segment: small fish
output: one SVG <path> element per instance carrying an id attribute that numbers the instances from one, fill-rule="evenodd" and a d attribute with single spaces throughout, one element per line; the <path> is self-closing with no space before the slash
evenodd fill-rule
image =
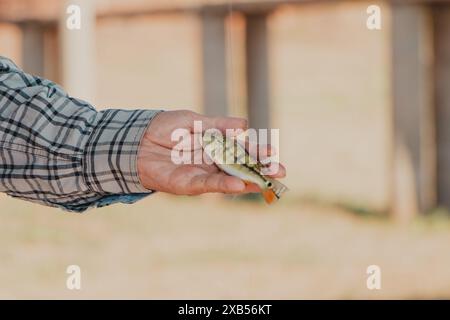
<path id="1" fill-rule="evenodd" d="M 230 139 L 225 137 L 219 132 L 212 131 L 208 130 L 203 136 L 202 141 L 202 145 L 203 149 L 210 159 L 223 171 L 229 175 L 237 177 L 247 183 L 253 183 L 259 186 L 266 203 L 270 204 L 279 199 L 288 188 L 277 180 L 268 177 L 262 174 L 262 170 L 265 166 L 254 159 L 240 143 L 235 139 Z"/>

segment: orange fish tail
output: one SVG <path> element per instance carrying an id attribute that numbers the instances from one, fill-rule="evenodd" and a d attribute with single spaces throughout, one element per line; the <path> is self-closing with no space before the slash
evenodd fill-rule
<path id="1" fill-rule="evenodd" d="M 275 192 L 271 189 L 267 189 L 262 191 L 262 194 L 267 204 L 270 204 L 274 202 L 277 198 Z"/>

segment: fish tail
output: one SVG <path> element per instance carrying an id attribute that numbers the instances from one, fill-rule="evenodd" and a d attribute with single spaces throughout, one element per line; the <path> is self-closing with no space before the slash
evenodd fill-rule
<path id="1" fill-rule="evenodd" d="M 269 181 L 273 184 L 272 185 L 271 187 L 264 190 L 263 190 L 262 194 L 266 202 L 266 203 L 270 204 L 277 200 L 281 198 L 281 197 L 288 189 L 285 185 L 280 182 L 276 180 L 271 180 Z"/>

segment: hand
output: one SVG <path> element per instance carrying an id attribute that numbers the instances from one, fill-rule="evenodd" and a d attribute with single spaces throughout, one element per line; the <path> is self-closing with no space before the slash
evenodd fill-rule
<path id="1" fill-rule="evenodd" d="M 171 155 L 172 149 L 179 142 L 170 140 L 173 131 L 180 128 L 189 130 L 193 139 L 194 121 L 202 121 L 202 127 L 203 131 L 208 129 L 215 128 L 225 133 L 225 129 L 246 129 L 247 121 L 243 119 L 226 117 L 208 117 L 189 111 L 167 111 L 158 114 L 151 122 L 148 129 L 143 138 L 138 154 L 138 172 L 142 183 L 147 189 L 181 195 L 195 195 L 214 192 L 232 194 L 237 194 L 253 192 L 259 192 L 259 188 L 255 185 L 246 185 L 242 180 L 225 174 L 213 164 L 175 164 L 172 160 Z M 286 174 L 284 167 L 280 165 L 280 169 L 274 177 L 282 177 Z"/>

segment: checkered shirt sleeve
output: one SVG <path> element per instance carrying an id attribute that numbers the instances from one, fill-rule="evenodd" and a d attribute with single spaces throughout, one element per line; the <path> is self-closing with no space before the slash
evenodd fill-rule
<path id="1" fill-rule="evenodd" d="M 142 137 L 151 120 L 158 112 L 154 110 L 126 110 L 112 109 L 97 111 L 89 104 L 81 100 L 70 97 L 57 85 L 47 80 L 24 73 L 9 59 L 0 57 L 0 191 L 14 197 L 70 211 L 81 212 L 91 207 L 101 207 L 117 202 L 132 203 L 152 193 L 141 185 L 137 171 L 137 152 Z"/>

